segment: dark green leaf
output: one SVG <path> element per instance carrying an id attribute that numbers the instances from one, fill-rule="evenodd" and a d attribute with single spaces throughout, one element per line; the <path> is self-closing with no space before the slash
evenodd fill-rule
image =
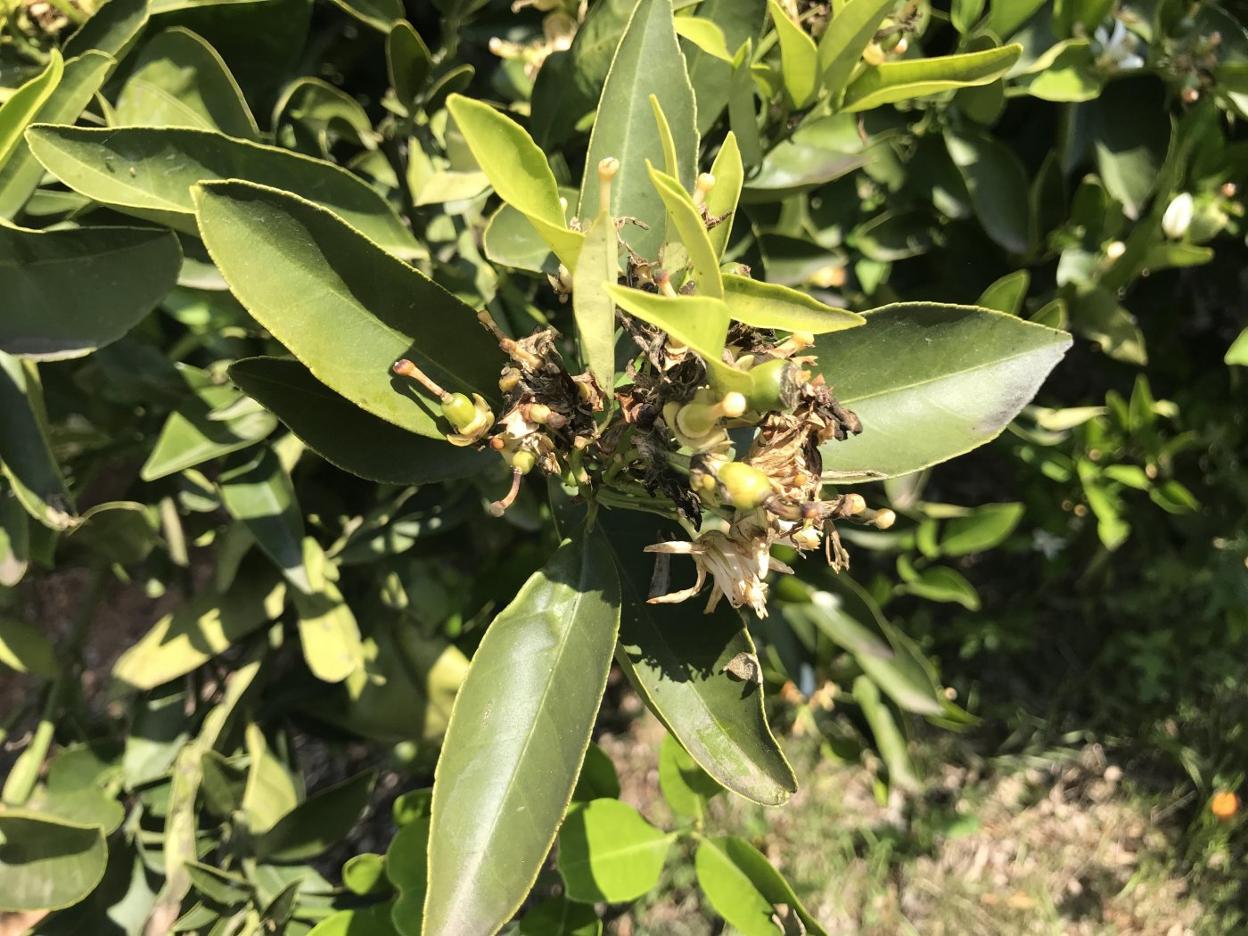
<path id="1" fill-rule="evenodd" d="M 320 383 L 299 361 L 293 359 L 257 357 L 238 360 L 229 369 L 231 379 L 245 392 L 275 414 L 303 442 L 336 467 L 367 479 L 392 484 L 423 484 L 473 475 L 489 464 L 491 457 L 466 447 L 456 447 L 439 440 L 417 436 L 364 411 Z"/>
<path id="2" fill-rule="evenodd" d="M 902 303 L 866 313 L 867 325 L 820 338 L 817 343 L 818 365 L 842 403 L 858 413 L 864 432 L 843 442 L 830 442 L 821 449 L 826 477 L 848 481 L 877 479 L 905 474 L 964 453 L 997 436 L 1029 400 L 1072 342 L 1068 334 L 976 307 Z"/>
<path id="3" fill-rule="evenodd" d="M 529 891 L 550 848 L 574 787 L 609 670 L 619 619 L 619 587 L 603 536 L 597 534 L 561 546 L 544 569 L 533 576 L 491 625 L 474 656 L 468 675 L 456 701 L 435 777 L 430 844 L 429 886 L 424 919 L 425 936 L 495 931 L 513 915 Z"/>
<path id="4" fill-rule="evenodd" d="M 0 351 L 37 360 L 56 360 L 81 356 L 120 338 L 145 316 L 176 283 L 182 257 L 177 239 L 171 232 L 147 228 L 91 227 L 40 232 L 17 228 L 0 228 L 0 294 L 5 295 L 5 315 L 0 324 Z"/>
<path id="5" fill-rule="evenodd" d="M 323 790 L 297 806 L 255 841 L 256 855 L 263 859 L 276 862 L 297 862 L 311 860 L 335 845 L 349 833 L 370 799 L 376 775 L 369 770 Z"/>
<path id="6" fill-rule="evenodd" d="M 468 391 L 495 398 L 501 354 L 470 309 L 416 270 L 381 249 L 330 213 L 292 194 L 239 182 L 206 184 L 195 189 L 199 220 L 208 250 L 242 304 L 322 382 L 372 414 L 410 431 L 435 438 L 443 435 L 447 426 L 431 393 L 393 375 L 390 367 L 400 358 L 410 359 L 449 392 Z"/>

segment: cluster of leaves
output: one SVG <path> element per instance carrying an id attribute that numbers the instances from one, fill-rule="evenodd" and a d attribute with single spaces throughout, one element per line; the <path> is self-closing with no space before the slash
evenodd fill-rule
<path id="1" fill-rule="evenodd" d="M 1209 262 L 1208 241 L 1238 227 L 1240 158 L 1227 115 L 1241 116 L 1248 33 L 1213 4 L 954 3 L 601 0 L 587 5 L 339 0 L 324 9 L 305 0 L 110 0 L 97 8 L 67 2 L 6 10 L 0 50 L 9 88 L 0 111 L 0 385 L 4 393 L 0 661 L 40 686 L 7 712 L 4 732 L 24 742 L 2 789 L 0 909 L 41 913 L 35 931 L 377 933 L 599 932 L 601 905 L 629 902 L 654 887 L 674 842 L 692 859 L 707 905 L 743 933 L 823 932 L 787 883 L 747 840 L 703 834 L 707 802 L 721 788 L 771 806 L 787 801 L 797 783 L 768 725 L 764 692 L 780 685 L 794 712 L 878 771 L 880 796 L 920 786 L 905 743 L 908 718 L 956 728 L 970 723 L 920 649 L 885 613 L 894 598 L 977 609 L 982 599 L 958 565 L 1018 537 L 1034 501 L 1087 505 L 1107 553 L 1134 540 L 1125 501 L 1137 492 L 1169 517 L 1195 514 L 1204 494 L 1177 475 L 1188 440 L 1170 429 L 1182 408 L 1153 398 L 1144 379 L 1132 394 L 1028 412 L 1006 445 L 1038 477 L 1026 500 L 966 507 L 923 500 L 930 467 L 993 440 L 1020 412 L 1071 343 L 1062 326 L 1129 366 L 1147 363 L 1145 335 L 1122 299 L 1145 274 Z M 660 359 L 691 364 L 690 392 L 743 396 L 753 413 L 723 444 L 747 450 L 751 428 L 785 408 L 736 346 L 744 325 L 765 352 L 815 341 L 805 365 L 861 420 L 862 433 L 815 447 L 824 480 L 843 486 L 880 481 L 902 528 L 844 531 L 869 575 L 836 574 L 784 545 L 765 544 L 801 573 L 774 583 L 771 617 L 650 602 L 654 531 L 694 536 L 686 503 L 636 470 L 638 448 L 596 449 Z M 621 801 L 612 766 L 590 739 L 613 661 L 671 734 L 658 757 L 663 792 L 681 823 L 663 832 Z M 550 335 L 539 356 L 602 403 L 564 409 L 593 440 L 564 448 L 506 381 L 537 386 L 532 335 Z M 108 597 L 140 590 L 168 612 L 139 639 L 110 647 L 108 688 L 87 667 Z M 31 615 L 31 590 L 86 574 L 74 620 L 61 630 Z M 394 836 L 385 818 L 375 854 L 351 831 L 393 798 Z M 724 478 L 706 500 L 738 522 Z M 550 476 L 546 485 L 523 481 L 523 450 Z M 509 407 L 539 428 L 493 427 Z M 489 514 L 510 476 L 512 497 L 501 520 Z M 400 359 L 423 376 L 418 386 L 391 371 Z"/>

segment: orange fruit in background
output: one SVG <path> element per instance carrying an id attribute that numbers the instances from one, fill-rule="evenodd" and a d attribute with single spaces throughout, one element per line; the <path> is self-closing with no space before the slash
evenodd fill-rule
<path id="1" fill-rule="evenodd" d="M 1214 816 L 1220 820 L 1225 821 L 1230 820 L 1238 813 L 1240 806 L 1240 799 L 1235 792 L 1222 790 L 1215 793 L 1210 802 L 1210 809 Z"/>

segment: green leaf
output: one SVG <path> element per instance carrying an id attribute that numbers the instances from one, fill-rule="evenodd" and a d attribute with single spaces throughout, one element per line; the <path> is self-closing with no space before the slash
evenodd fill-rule
<path id="1" fill-rule="evenodd" d="M 659 783 L 665 800 L 676 814 L 700 820 L 704 815 L 707 801 L 722 790 L 721 786 L 697 764 L 670 734 L 664 737 L 659 754 Z"/>
<path id="2" fill-rule="evenodd" d="M 648 165 L 650 179 L 655 189 L 659 194 L 676 231 L 689 256 L 699 296 L 722 299 L 724 294 L 723 282 L 719 266 L 719 255 L 711 242 L 700 212 L 688 194 L 675 178 Z"/>
<path id="3" fill-rule="evenodd" d="M 585 903 L 621 903 L 633 900 L 648 892 L 657 883 L 676 833 L 665 833 L 648 823 L 633 807 L 614 799 L 597 799 L 570 809 L 559 834 L 557 866 L 565 884 L 568 899 Z"/>
<path id="4" fill-rule="evenodd" d="M 1018 82 L 1031 96 L 1052 102 L 1079 102 L 1092 100 L 1102 92 L 1103 82 L 1096 69 L 1094 52 L 1089 41 L 1085 39 L 1070 39 L 1060 43 L 1049 52 L 1057 51 L 1050 59 L 1047 53 L 1043 58 L 1048 59 L 1042 68 L 1032 67 Z"/>
<path id="5" fill-rule="evenodd" d="M 224 594 L 205 589 L 173 612 L 162 617 L 151 630 L 122 653 L 113 668 L 113 677 L 135 689 L 150 689 L 191 672 L 279 615 L 283 607 L 285 587 L 271 572 L 261 576 L 242 576 Z"/>
<path id="6" fill-rule="evenodd" d="M 986 6 L 986 0 L 953 0 L 951 7 L 951 21 L 958 32 L 964 35 L 969 34 L 983 14 Z"/>
<path id="7" fill-rule="evenodd" d="M 166 421 L 151 453 L 140 470 L 142 480 L 151 481 L 250 446 L 269 435 L 276 426 L 276 420 L 269 414 L 257 408 L 235 413 L 239 401 L 247 402 L 235 388 L 217 382 L 207 373 L 186 365 L 179 365 L 178 370 L 191 392 Z M 229 414 L 229 418 L 219 418 L 221 413 Z"/>
<path id="8" fill-rule="evenodd" d="M 615 304 L 606 287 L 617 282 L 619 270 L 619 245 L 614 219 L 604 211 L 597 218 L 586 234 L 573 275 L 572 303 L 581 356 L 600 387 L 610 393 L 614 385 L 615 343 Z"/>
<path id="9" fill-rule="evenodd" d="M 286 814 L 254 842 L 257 858 L 270 861 L 291 862 L 309 861 L 335 846 L 347 836 L 370 800 L 376 776 L 373 771 L 365 771 L 322 790 Z"/>
<path id="10" fill-rule="evenodd" d="M 424 929 L 422 922 L 422 908 L 426 895 L 428 852 L 430 821 L 427 817 L 420 817 L 401 827 L 390 843 L 386 855 L 386 872 L 390 881 L 399 892 L 399 897 L 392 905 L 391 920 L 396 930 L 403 936 L 422 936 Z"/>
<path id="11" fill-rule="evenodd" d="M 1245 328 L 1235 340 L 1228 349 L 1224 357 L 1224 362 L 1229 365 L 1248 366 L 1248 328 Z"/>
<path id="12" fill-rule="evenodd" d="M 825 931 L 803 906 L 790 885 L 762 854 L 744 839 L 735 835 L 700 839 L 695 857 L 695 867 L 699 884 L 714 909 L 733 927 L 745 936 L 774 936 L 781 931 L 771 917 L 779 911 L 793 912 L 800 920 L 804 931 L 812 936 L 826 936 Z"/>
<path id="13" fill-rule="evenodd" d="M 373 853 L 361 853 L 353 856 L 344 863 L 342 869 L 342 877 L 344 886 L 353 893 L 362 896 L 379 893 L 385 894 L 388 889 L 385 877 L 385 865 L 384 856 Z"/>
<path id="14" fill-rule="evenodd" d="M 15 587 L 25 575 L 32 555 L 29 517 L 14 494 L 6 488 L 0 491 L 0 586 L 7 588 Z"/>
<path id="15" fill-rule="evenodd" d="M 1028 200 L 1019 194 L 1028 192 L 1029 182 L 1024 167 L 1012 150 L 982 131 L 959 134 L 946 130 L 945 139 L 950 157 L 961 173 L 976 214 L 990 238 L 1006 250 L 1019 255 L 1030 250 L 1033 235 Z"/>
<path id="16" fill-rule="evenodd" d="M 575 268 L 583 237 L 579 232 L 568 229 L 555 180 L 544 154 L 519 124 L 486 103 L 458 95 L 450 95 L 447 106 L 477 162 L 501 199 L 524 214 L 569 269 Z M 590 169 L 586 175 L 596 180 L 596 173 Z"/>
<path id="17" fill-rule="evenodd" d="M 688 40 L 702 52 L 730 65 L 734 59 L 729 49 L 724 32 L 717 23 L 700 15 L 677 15 L 674 20 L 675 31 L 680 38 Z M 693 69 L 690 64 L 691 80 Z"/>
<path id="18" fill-rule="evenodd" d="M 299 633 L 305 661 L 314 676 L 325 682 L 338 683 L 363 670 L 365 665 L 364 650 L 356 618 L 335 584 L 336 572 L 319 544 L 309 536 L 303 543 L 303 564 L 311 587 L 310 592 L 292 591 L 291 597 L 297 611 Z"/>
<path id="19" fill-rule="evenodd" d="M 562 897 L 551 897 L 540 902 L 527 911 L 519 922 L 518 933 L 522 936 L 602 936 L 602 923 L 594 907 L 570 901 Z"/>
<path id="20" fill-rule="evenodd" d="M 217 904 L 231 908 L 239 906 L 251 897 L 252 889 L 245 878 L 199 862 L 187 861 L 186 869 L 194 888 L 205 897 Z"/>
<path id="21" fill-rule="evenodd" d="M 663 168 L 668 175 L 673 177 L 679 170 L 678 160 L 675 142 L 672 135 L 671 129 L 657 96 L 652 94 L 649 98 L 663 153 Z M 676 188 L 680 188 L 678 182 Z"/>
<path id="22" fill-rule="evenodd" d="M 75 525 L 72 500 L 48 441 L 41 383 L 34 362 L 25 362 L 0 351 L 0 444 L 0 462 L 19 502 L 34 519 L 53 529 L 65 529 Z"/>
<path id="23" fill-rule="evenodd" d="M 402 0 L 332 0 L 336 5 L 360 21 L 383 33 L 388 33 L 397 22 L 402 20 L 405 12 Z"/>
<path id="24" fill-rule="evenodd" d="M 989 13 L 986 25 L 986 29 L 1003 40 L 1010 37 L 1032 17 L 1040 7 L 1045 5 L 1045 0 L 994 0 L 989 6 Z"/>
<path id="25" fill-rule="evenodd" d="M 275 107 L 273 138 L 278 146 L 333 162 L 331 152 L 339 141 L 368 149 L 375 146 L 376 136 L 367 113 L 356 99 L 342 90 L 318 78 L 302 77 L 289 84 Z"/>
<path id="26" fill-rule="evenodd" d="M 61 50 L 67 56 L 76 56 L 91 50 L 100 50 L 120 61 L 136 40 L 149 18 L 149 0 L 109 0 L 96 8 L 90 19 L 68 38 Z"/>
<path id="27" fill-rule="evenodd" d="M 390 368 L 397 359 L 408 358 L 445 389 L 496 397 L 501 354 L 469 308 L 419 272 L 378 247 L 330 213 L 292 194 L 239 182 L 223 182 L 195 187 L 197 212 L 207 249 L 236 296 L 254 317 L 303 362 L 318 380 L 375 416 L 420 435 L 440 437 L 447 426 L 430 392 L 393 376 Z"/>
<path id="28" fill-rule="evenodd" d="M 232 517 L 245 525 L 261 549 L 294 587 L 306 593 L 312 590 L 303 561 L 304 524 L 291 480 L 272 449 L 266 447 L 242 464 L 223 472 L 218 481 L 222 504 Z"/>
<path id="29" fill-rule="evenodd" d="M 728 111 L 731 130 L 738 140 L 744 165 L 752 170 L 763 161 L 762 143 L 755 103 L 756 87 L 752 70 L 753 42 L 748 39 L 739 47 L 735 56 L 728 84 Z"/>
<path id="30" fill-rule="evenodd" d="M 386 46 L 387 75 L 399 104 L 405 109 L 411 109 L 427 82 L 433 66 L 430 50 L 413 26 L 404 19 L 394 24 L 387 37 Z"/>
<path id="31" fill-rule="evenodd" d="M 396 936 L 397 932 L 391 920 L 392 903 L 387 902 L 354 909 L 340 910 L 323 919 L 306 932 L 306 936 Z"/>
<path id="32" fill-rule="evenodd" d="M 1024 506 L 1020 503 L 987 504 L 977 508 L 968 516 L 951 519 L 945 526 L 940 543 L 940 552 L 946 556 L 960 556 L 992 549 L 1004 541 L 1016 528 L 1024 513 Z"/>
<path id="33" fill-rule="evenodd" d="M 891 785 L 909 791 L 917 790 L 919 786 L 907 749 L 905 739 L 889 707 L 880 697 L 876 686 L 868 677 L 860 676 L 854 680 L 852 692 L 854 700 L 860 707 L 874 738 L 876 746 L 888 770 L 888 777 Z"/>
<path id="34" fill-rule="evenodd" d="M 0 108 L 0 167 L 4 167 L 16 151 L 22 139 L 22 134 L 48 100 L 61 80 L 64 68 L 64 64 L 60 51 L 53 49 L 47 67 L 39 74 L 15 90 Z"/>
<path id="35" fill-rule="evenodd" d="M 36 674 L 50 679 L 55 677 L 60 670 L 52 643 L 42 630 L 21 619 L 6 615 L 0 617 L 0 663 L 17 672 Z"/>
<path id="36" fill-rule="evenodd" d="M 656 258 L 663 241 L 664 203 L 647 176 L 647 161 L 658 164 L 663 160 L 663 145 L 655 126 L 649 99 L 654 94 L 669 123 L 679 168 L 677 179 L 687 189 L 692 188 L 696 172 L 698 143 L 693 92 L 674 27 L 671 0 L 639 0 L 618 47 L 599 100 L 597 118 L 591 135 L 577 214 L 586 221 L 596 213 L 598 202 L 598 178 L 593 168 L 608 156 L 618 159 L 621 167 L 612 187 L 611 216 L 636 218 L 649 227 L 625 226 L 620 236 L 643 258 Z"/>
<path id="37" fill-rule="evenodd" d="M 527 895 L 550 848 L 574 788 L 610 668 L 619 621 L 619 585 L 602 534 L 562 545 L 544 568 L 533 576 L 487 629 L 456 701 L 435 775 L 429 854 L 429 886 L 424 915 L 424 935 L 495 932 L 515 913 Z"/>
<path id="38" fill-rule="evenodd" d="M 248 830 L 254 836 L 262 835 L 272 829 L 299 804 L 299 794 L 294 777 L 270 750 L 263 731 L 254 723 L 248 725 L 245 732 L 245 744 L 250 763 L 240 809 Z"/>
<path id="39" fill-rule="evenodd" d="M 920 715 L 939 715 L 942 710 L 942 705 L 929 681 L 913 668 L 905 665 L 896 649 L 882 642 L 878 636 L 849 614 L 839 596 L 824 592 L 816 592 L 808 604 L 785 604 L 785 613 L 811 622 L 832 641 L 848 651 L 862 670 L 902 708 Z"/>
<path id="40" fill-rule="evenodd" d="M 618 798 L 620 791 L 620 782 L 613 762 L 600 746 L 591 742 L 587 749 L 585 758 L 573 794 L 573 799 L 582 802 L 599 798 Z"/>
<path id="41" fill-rule="evenodd" d="M 735 134 L 729 131 L 712 165 L 711 173 L 716 182 L 706 197 L 705 206 L 709 217 L 720 220 L 708 232 L 716 257 L 722 258 L 726 249 L 740 198 L 744 180 L 744 167 Z"/>
<path id="42" fill-rule="evenodd" d="M 71 124 L 76 121 L 95 95 L 116 63 L 112 57 L 103 52 L 91 51 L 65 62 L 61 80 L 30 120 L 48 123 Z M 27 141 L 22 136 L 6 162 L 0 159 L 0 217 L 11 218 L 15 217 L 38 187 L 45 171 L 31 153 Z"/>
<path id="43" fill-rule="evenodd" d="M 929 566 L 920 570 L 916 569 L 903 557 L 899 557 L 897 566 L 899 574 L 905 584 L 901 590 L 932 601 L 957 603 L 972 611 L 979 610 L 980 600 L 975 588 L 956 570 L 943 566 Z"/>
<path id="44" fill-rule="evenodd" d="M 856 119 L 847 114 L 808 120 L 791 137 L 772 148 L 763 159 L 757 173 L 750 178 L 743 194 L 746 202 L 778 201 L 836 180 L 867 164 L 870 151 L 865 149 L 858 134 Z"/>
<path id="45" fill-rule="evenodd" d="M 818 60 L 822 75 L 822 83 L 829 93 L 833 104 L 837 104 L 866 47 L 872 40 L 884 17 L 896 4 L 896 0 L 850 0 L 838 8 L 820 40 L 818 47 Z"/>
<path id="46" fill-rule="evenodd" d="M 699 765 L 721 785 L 753 801 L 771 806 L 785 803 L 797 787 L 792 771 L 772 736 L 764 715 L 761 692 L 753 683 L 743 684 L 724 671 L 729 662 L 742 653 L 754 654 L 754 646 L 738 614 L 723 602 L 715 613 L 706 616 L 687 606 L 646 604 L 654 560 L 642 550 L 654 541 L 654 524 L 635 514 L 625 517 L 610 513 L 603 520 L 620 575 L 624 600 L 617 660 L 650 708 Z"/>
<path id="47" fill-rule="evenodd" d="M 976 302 L 977 306 L 1017 316 L 1021 313 L 1028 288 L 1030 284 L 1030 274 L 1025 268 L 1003 276 L 987 287 Z"/>
<path id="48" fill-rule="evenodd" d="M 1165 103 L 1165 88 L 1154 75 L 1141 75 L 1122 78 L 1107 84 L 1101 95 L 1086 107 L 1090 110 L 1090 132 L 1098 171 L 1108 192 L 1123 205 L 1124 213 L 1132 220 L 1139 218 L 1158 182 L 1170 143 L 1171 123 Z"/>
<path id="49" fill-rule="evenodd" d="M 178 27 L 161 32 L 145 45 L 117 100 L 116 121 L 120 126 L 185 127 L 221 132 L 229 136 L 253 140 L 259 139 L 258 127 L 238 85 L 219 53 L 193 31 Z M 44 123 L 59 122 L 41 118 Z"/>
<path id="50" fill-rule="evenodd" d="M 906 474 L 964 453 L 996 437 L 1031 398 L 1072 342 L 1069 335 L 1010 316 L 972 307 L 929 304 L 897 304 L 866 313 L 867 325 L 817 340 L 818 367 L 842 403 L 858 414 L 864 432 L 842 442 L 830 442 L 821 449 L 826 477 L 847 481 L 874 480 Z"/>
<path id="51" fill-rule="evenodd" d="M 37 360 L 58 360 L 83 356 L 120 338 L 151 311 L 176 282 L 182 258 L 177 238 L 171 232 L 146 228 L 98 227 L 37 231 L 11 227 L 0 228 L 0 293 L 5 296 L 5 315 L 0 324 L 0 351 Z"/>
<path id="52" fill-rule="evenodd" d="M 667 296 L 609 283 L 606 291 L 618 305 L 630 314 L 656 327 L 660 328 L 704 357 L 717 360 L 723 349 L 729 326 L 729 310 L 723 299 L 701 296 Z"/>
<path id="53" fill-rule="evenodd" d="M 702 0 L 692 15 L 675 17 L 676 32 L 691 43 L 684 48 L 688 75 L 694 90 L 698 131 L 706 135 L 718 121 L 729 101 L 733 71 L 734 51 L 740 49 L 746 41 L 756 43 L 761 36 L 767 17 L 767 0 Z M 722 49 L 713 35 L 694 38 L 694 32 L 710 33 L 703 24 L 717 29 L 722 39 Z M 704 37 L 706 44 L 699 42 Z"/>
<path id="54" fill-rule="evenodd" d="M 451 446 L 445 442 L 414 435 L 361 409 L 320 383 L 297 359 L 258 357 L 241 359 L 230 366 L 229 374 L 235 385 L 276 415 L 301 441 L 336 467 L 366 479 L 391 484 L 424 484 L 473 475 L 489 464 L 492 458 L 468 447 Z"/>
<path id="55" fill-rule="evenodd" d="M 81 128 L 38 125 L 27 131 L 27 139 L 36 158 L 66 185 L 94 200 L 140 217 L 156 219 L 188 233 L 196 233 L 191 186 L 203 181 L 232 179 L 273 186 L 313 199 L 385 249 L 401 256 L 419 255 L 421 248 L 385 200 L 362 180 L 338 166 L 286 150 L 192 128 Z"/>
<path id="56" fill-rule="evenodd" d="M 894 61 L 867 67 L 846 89 L 843 111 L 858 112 L 884 105 L 940 93 L 944 91 L 988 84 L 1006 74 L 1021 54 L 1022 46 L 1015 44 L 989 50 L 929 58 Z"/>
<path id="57" fill-rule="evenodd" d="M 818 51 L 814 41 L 798 23 L 794 22 L 776 0 L 768 0 L 770 13 L 778 36 L 781 54 L 781 64 L 784 86 L 790 101 L 795 108 L 802 109 L 811 103 L 819 89 Z"/>
<path id="58" fill-rule="evenodd" d="M 785 286 L 767 283 L 734 274 L 725 274 L 723 278 L 727 307 L 732 319 L 754 327 L 824 334 L 866 324 L 862 315 L 827 305 L 806 294 Z"/>
<path id="59" fill-rule="evenodd" d="M 107 862 L 107 847 L 103 831 L 96 825 L 82 825 L 26 810 L 8 809 L 0 811 L 0 911 L 20 913 L 68 907 L 86 898 L 103 878 Z"/>

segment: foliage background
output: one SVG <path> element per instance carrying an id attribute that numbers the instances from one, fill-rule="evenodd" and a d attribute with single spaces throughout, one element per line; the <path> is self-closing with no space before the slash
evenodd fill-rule
<path id="1" fill-rule="evenodd" d="M 777 589 L 772 616 L 752 627 L 762 646 L 770 716 L 820 805 L 796 813 L 754 811 L 684 771 L 691 793 L 669 781 L 677 754 L 614 677 L 596 735 L 623 773 L 624 795 L 660 826 L 746 836 L 792 878 L 813 909 L 822 879 L 865 880 L 860 904 L 834 920 L 845 929 L 954 931 L 968 904 L 981 931 L 1151 925 L 1171 910 L 1183 927 L 1221 933 L 1242 926 L 1242 834 L 1237 816 L 1215 817 L 1210 798 L 1244 782 L 1242 664 L 1248 639 L 1242 193 L 1247 36 L 1242 5 L 1156 3 L 916 4 L 906 44 L 929 56 L 976 48 L 984 29 L 1025 46 L 1021 65 L 1000 82 L 865 111 L 845 136 L 802 137 L 782 40 L 763 4 L 703 2 L 687 12 L 721 24 L 731 52 L 752 28 L 771 71 L 751 96 L 763 170 L 733 227 L 728 256 L 857 310 L 901 300 L 976 303 L 1071 329 L 1078 339 L 1039 396 L 999 440 L 945 466 L 865 489 L 901 517 L 894 529 L 854 532 L 852 578 L 834 578 L 813 559 Z M 558 544 L 529 485 L 503 522 L 488 522 L 482 504 L 506 486 L 504 472 L 414 489 L 374 484 L 337 471 L 223 382 L 226 365 L 276 346 L 225 291 L 192 236 L 178 274 L 121 279 L 155 283 L 146 304 L 160 305 L 126 334 L 85 358 L 39 365 L 48 425 L 34 433 L 8 419 L 2 455 L 12 486 L 41 434 L 65 474 L 78 517 L 65 533 L 33 520 L 30 498 L 3 500 L 5 802 L 85 822 L 108 837 L 108 875 L 93 896 L 60 913 L 21 919 L 39 932 L 140 931 L 160 893 L 177 759 L 204 737 L 203 714 L 254 655 L 266 655 L 239 724 L 206 769 L 189 848 L 217 858 L 194 872 L 201 929 L 241 917 L 304 933 L 331 910 L 404 894 L 404 871 L 377 877 L 376 862 L 352 857 L 403 849 L 395 828 L 418 827 L 450 700 L 486 626 Z M 84 8 L 19 4 L 5 11 L 2 84 L 13 89 L 41 71 L 55 46 L 68 58 L 94 48 L 119 62 L 106 79 L 78 65 L 84 125 L 171 122 L 179 107 L 237 137 L 267 135 L 281 147 L 351 168 L 407 221 L 425 255 L 417 262 L 472 305 L 488 304 L 520 334 L 566 313 L 539 272 L 546 251 L 502 214 L 461 138 L 448 128 L 444 103 L 457 90 L 512 106 L 548 155 L 561 184 L 580 178 L 587 123 L 631 3 L 110 4 L 69 40 Z M 1141 845 L 1137 881 L 1179 882 L 1199 918 L 1169 908 L 1122 921 L 1105 911 L 1126 883 L 1060 864 L 1040 878 L 1030 904 L 986 899 L 1004 885 L 953 871 L 924 879 L 923 865 L 1031 814 L 1044 791 L 1070 790 L 1076 813 Z M 307 659 L 293 616 L 265 630 L 264 600 L 278 580 L 255 549 L 248 556 L 247 495 L 278 499 L 339 565 L 348 614 L 364 623 L 378 661 L 398 665 L 383 691 L 351 705 L 316 679 L 335 661 Z M 887 706 L 885 722 L 855 681 L 867 667 L 845 647 L 844 621 L 820 618 L 813 591 L 874 632 L 912 645 L 966 714 L 923 717 Z M 236 611 L 253 638 L 164 680 L 133 647 L 186 597 L 249 588 Z M 639 903 L 607 907 L 615 932 L 711 928 L 725 911 L 699 894 L 689 843 L 680 839 L 659 887 Z M 4 208 L 29 228 L 49 228 L 87 206 L 52 174 L 29 202 Z M 705 131 L 744 128 L 726 112 L 717 127 L 704 98 L 731 86 L 728 66 L 684 41 Z M 375 770 L 316 813 L 291 842 L 256 842 L 305 796 Z M 54 526 L 68 506 L 52 479 L 32 511 Z M 938 910 L 879 897 L 927 880 Z M 798 4 L 804 28 L 817 36 L 827 10 Z M 1101 897 L 1089 907 L 1068 898 L 1071 880 Z M 88 223 L 134 222 L 105 203 Z M 563 890 L 554 867 L 539 879 L 537 895 Z M 406 16 L 431 56 L 390 23 Z M 1141 818 L 1162 837 L 1121 832 Z M 609 769 L 585 799 L 613 792 Z M 242 89 L 220 82 L 217 52 Z"/>

